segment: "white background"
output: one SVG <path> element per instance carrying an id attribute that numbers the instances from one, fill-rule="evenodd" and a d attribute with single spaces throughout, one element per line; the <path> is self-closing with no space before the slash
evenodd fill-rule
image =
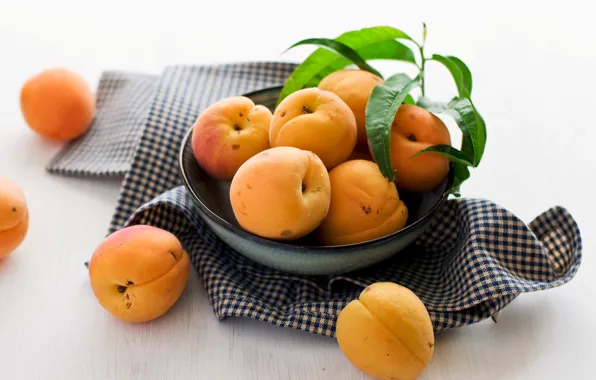
<path id="1" fill-rule="evenodd" d="M 488 198 L 506 207 L 527 221 L 554 205 L 566 206 L 579 223 L 584 239 L 584 261 L 576 278 L 562 288 L 521 296 L 502 312 L 498 324 L 489 321 L 439 334 L 434 358 L 423 375 L 423 379 L 592 379 L 596 377 L 594 316 L 596 293 L 594 177 L 596 173 L 595 140 L 596 34 L 589 2 L 568 0 L 563 2 L 397 1 L 332 2 L 303 0 L 299 2 L 217 1 L 12 1 L 0 1 L 0 174 L 16 181 L 25 190 L 31 214 L 31 226 L 25 243 L 0 265 L 0 379 L 362 379 L 366 377 L 350 365 L 332 339 L 279 328 L 246 319 L 216 320 L 195 271 L 182 298 L 167 315 L 149 324 L 129 325 L 114 319 L 103 310 L 93 297 L 83 263 L 103 238 L 119 193 L 119 180 L 65 178 L 46 174 L 44 166 L 60 147 L 35 136 L 24 123 L 17 104 L 21 83 L 39 70 L 62 65 L 79 73 L 95 86 L 102 70 L 115 69 L 157 73 L 166 64 L 266 60 L 299 60 L 313 50 L 304 46 L 282 55 L 293 42 L 306 37 L 332 37 L 352 29 L 376 25 L 393 25 L 419 39 L 422 20 L 429 26 L 428 51 L 459 56 L 470 66 L 474 77 L 473 99 L 487 121 L 489 137 L 484 160 L 463 189 L 465 196 Z M 455 93 L 450 77 L 439 65 L 431 65 L 428 76 L 429 95 L 440 98 Z"/>

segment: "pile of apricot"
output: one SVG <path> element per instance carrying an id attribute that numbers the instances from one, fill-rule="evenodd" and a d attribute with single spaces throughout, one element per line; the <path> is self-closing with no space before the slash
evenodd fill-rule
<path id="1" fill-rule="evenodd" d="M 402 104 L 393 119 L 390 140 L 390 157 L 396 180 L 391 182 L 383 175 L 371 155 L 366 130 L 365 113 L 368 100 L 375 85 L 384 83 L 380 77 L 359 69 L 343 69 L 328 75 L 315 87 L 298 90 L 282 100 L 273 112 L 243 96 L 233 96 L 218 101 L 206 108 L 199 116 L 193 126 L 192 145 L 194 155 L 201 168 L 211 176 L 222 181 L 231 181 L 230 200 L 237 221 L 245 230 L 265 238 L 285 241 L 298 239 L 313 232 L 324 246 L 357 243 L 382 237 L 402 229 L 408 220 L 408 207 L 400 197 L 399 191 L 425 192 L 432 189 L 443 181 L 449 170 L 449 160 L 436 153 L 415 154 L 430 146 L 440 144 L 451 145 L 450 134 L 445 124 L 430 112 L 416 105 Z"/>

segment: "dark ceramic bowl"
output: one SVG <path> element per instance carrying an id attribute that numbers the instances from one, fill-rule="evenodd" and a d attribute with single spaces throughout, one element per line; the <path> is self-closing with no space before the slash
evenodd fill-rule
<path id="1" fill-rule="evenodd" d="M 401 230 L 381 238 L 360 243 L 334 246 L 320 246 L 311 235 L 292 242 L 279 242 L 257 236 L 242 229 L 234 217 L 229 198 L 229 182 L 224 182 L 213 179 L 204 172 L 195 160 L 191 145 L 192 129 L 189 129 L 182 143 L 179 158 L 181 176 L 196 205 L 195 210 L 216 235 L 238 252 L 256 262 L 275 269 L 296 274 L 315 275 L 327 275 L 344 273 L 366 267 L 381 262 L 400 252 L 422 234 L 429 224 L 433 215 L 447 198 L 447 191 L 452 177 L 451 173 L 435 190 L 417 194 L 400 191 L 400 196 L 408 206 L 409 218 L 405 227 Z M 273 87 L 247 94 L 255 103 L 266 106 L 273 112 L 281 87 Z"/>

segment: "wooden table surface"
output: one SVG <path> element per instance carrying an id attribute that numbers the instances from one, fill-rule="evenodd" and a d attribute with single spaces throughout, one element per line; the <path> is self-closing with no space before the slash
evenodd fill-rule
<path id="1" fill-rule="evenodd" d="M 104 236 L 118 196 L 120 179 L 66 178 L 47 174 L 43 167 L 61 146 L 36 137 L 26 126 L 19 111 L 18 96 L 23 81 L 46 67 L 65 66 L 80 73 L 95 86 L 102 71 L 111 69 L 158 73 L 167 64 L 267 60 L 300 60 L 313 50 L 306 46 L 281 55 L 291 43 L 306 37 L 333 37 L 347 30 L 376 25 L 393 25 L 418 38 L 422 20 L 429 26 L 427 51 L 459 56 L 469 65 L 474 76 L 474 100 L 488 123 L 488 143 L 484 160 L 463 189 L 465 196 L 488 198 L 515 212 L 526 222 L 555 204 L 568 208 L 579 224 L 584 238 L 584 261 L 574 281 L 558 289 L 520 296 L 501 313 L 498 325 L 489 321 L 439 334 L 434 358 L 424 373 L 423 379 L 596 379 L 594 315 L 596 311 L 596 264 L 593 256 L 596 206 L 594 195 L 596 125 L 594 121 L 596 77 L 595 27 L 589 2 L 572 0 L 550 4 L 512 1 L 489 3 L 470 1 L 383 2 L 370 0 L 353 5 L 307 0 L 298 3 L 207 1 L 98 1 L 93 3 L 62 0 L 47 2 L 25 0 L 0 3 L 0 174 L 14 179 L 26 192 L 32 219 L 27 240 L 7 259 L 0 263 L 0 379 L 366 379 L 345 359 L 334 340 L 246 319 L 216 320 L 196 271 L 179 302 L 167 315 L 150 323 L 130 326 L 111 317 L 99 306 L 90 288 L 83 264 Z M 429 95 L 439 97 L 453 95 L 454 87 L 448 73 L 438 65 L 428 65 Z"/>

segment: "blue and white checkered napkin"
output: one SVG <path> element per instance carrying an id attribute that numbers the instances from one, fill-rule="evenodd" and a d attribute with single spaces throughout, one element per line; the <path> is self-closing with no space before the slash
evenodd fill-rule
<path id="1" fill-rule="evenodd" d="M 125 174 L 120 195 L 109 231 L 133 224 L 150 224 L 170 231 L 179 237 L 203 280 L 217 317 L 243 316 L 323 335 L 333 336 L 338 312 L 367 285 L 379 281 L 390 281 L 402 284 L 413 290 L 425 304 L 437 331 L 469 324 L 491 317 L 520 294 L 559 286 L 573 279 L 581 263 L 581 239 L 578 227 L 571 215 L 562 207 L 550 208 L 527 225 L 510 212 L 487 200 L 469 199 L 454 199 L 446 202 L 424 235 L 406 251 L 379 265 L 345 275 L 308 277 L 287 274 L 261 266 L 240 255 L 219 240 L 194 212 L 191 199 L 179 179 L 177 161 L 181 140 L 203 108 L 219 99 L 283 83 L 295 66 L 287 63 L 262 62 L 191 67 L 169 67 L 158 77 L 134 74 L 105 72 L 98 89 L 98 112 L 91 130 L 80 139 L 66 146 L 48 165 L 48 171 L 64 175 L 112 175 Z"/>

